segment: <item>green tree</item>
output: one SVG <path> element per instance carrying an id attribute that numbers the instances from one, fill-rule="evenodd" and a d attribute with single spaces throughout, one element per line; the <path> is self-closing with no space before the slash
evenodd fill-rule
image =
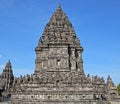
<path id="1" fill-rule="evenodd" d="M 117 86 L 117 91 L 120 96 L 120 82 Z"/>

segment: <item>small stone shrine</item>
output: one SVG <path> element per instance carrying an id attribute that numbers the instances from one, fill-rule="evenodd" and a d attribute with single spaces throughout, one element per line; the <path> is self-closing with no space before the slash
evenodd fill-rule
<path id="1" fill-rule="evenodd" d="M 73 27 L 65 13 L 62 10 L 61 6 L 59 5 L 57 9 L 50 19 L 50 20 L 45 27 L 44 31 L 41 37 L 40 38 L 38 45 L 35 49 L 36 54 L 36 58 L 35 63 L 36 67 L 34 72 L 32 75 L 28 75 L 17 77 L 17 78 L 13 76 L 12 68 L 11 65 L 10 60 L 7 64 L 4 69 L 2 74 L 0 76 L 0 101 L 7 99 L 9 102 L 9 104 L 120 104 L 120 98 L 116 92 L 116 88 L 112 81 L 112 80 L 109 75 L 106 83 L 103 77 L 93 76 L 92 75 L 92 79 L 89 74 L 85 75 L 83 67 L 83 61 L 82 57 L 83 47 L 81 46 L 79 38 L 77 37 Z"/>

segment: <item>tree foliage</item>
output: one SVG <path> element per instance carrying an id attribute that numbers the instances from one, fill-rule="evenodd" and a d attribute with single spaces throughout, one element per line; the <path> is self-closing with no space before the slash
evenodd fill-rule
<path id="1" fill-rule="evenodd" d="M 120 96 L 120 82 L 117 86 L 117 91 Z"/>

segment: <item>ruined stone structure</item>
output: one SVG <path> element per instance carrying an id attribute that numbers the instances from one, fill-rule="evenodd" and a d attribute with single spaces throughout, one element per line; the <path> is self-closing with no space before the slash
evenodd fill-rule
<path id="1" fill-rule="evenodd" d="M 7 97 L 10 97 L 10 87 L 12 87 L 12 85 L 14 78 L 11 64 L 10 60 L 9 60 L 4 69 L 1 75 L 0 76 L 0 101 L 6 100 L 4 99 L 6 98 L 7 100 Z M 5 98 L 3 98 L 4 95 Z"/>
<path id="2" fill-rule="evenodd" d="M 90 75 L 85 75 L 83 67 L 83 63 L 82 56 L 83 48 L 80 43 L 80 41 L 76 35 L 73 27 L 65 13 L 62 10 L 60 4 L 57 9 L 50 19 L 50 20 L 47 24 L 41 37 L 40 38 L 38 45 L 35 49 L 36 54 L 36 58 L 35 62 L 36 66 L 35 71 L 32 75 L 21 76 L 17 78 L 13 76 L 10 61 L 7 64 L 0 77 L 2 82 L 1 83 L 2 87 L 1 85 L 2 92 L 1 90 L 1 95 L 11 95 L 9 102 L 9 104 L 120 104 L 120 98 L 116 92 L 116 88 L 113 83 L 109 75 L 106 83 L 103 77 L 101 78 L 97 76 L 90 77 Z"/>

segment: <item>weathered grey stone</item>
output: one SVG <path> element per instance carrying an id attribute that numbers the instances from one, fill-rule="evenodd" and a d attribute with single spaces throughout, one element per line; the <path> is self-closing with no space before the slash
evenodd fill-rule
<path id="1" fill-rule="evenodd" d="M 106 84 L 103 77 L 101 78 L 97 76 L 93 76 L 92 79 L 89 74 L 86 76 L 83 69 L 83 63 L 82 56 L 83 48 L 80 43 L 80 41 L 76 35 L 72 25 L 68 19 L 66 15 L 62 10 L 60 4 L 57 9 L 50 19 L 44 30 L 43 35 L 40 37 L 38 45 L 35 49 L 36 55 L 35 65 L 36 65 L 35 71 L 33 75 L 29 75 L 21 76 L 17 78 L 13 76 L 10 62 L 8 62 L 0 78 L 5 82 L 0 84 L 6 88 L 4 89 L 3 90 L 2 95 L 7 94 L 5 95 L 11 94 L 9 104 L 119 104 L 120 102 L 120 98 L 116 92 L 116 88 L 113 83 L 109 75 Z M 5 75 L 9 75 L 9 77 L 5 78 L 4 77 Z"/>

